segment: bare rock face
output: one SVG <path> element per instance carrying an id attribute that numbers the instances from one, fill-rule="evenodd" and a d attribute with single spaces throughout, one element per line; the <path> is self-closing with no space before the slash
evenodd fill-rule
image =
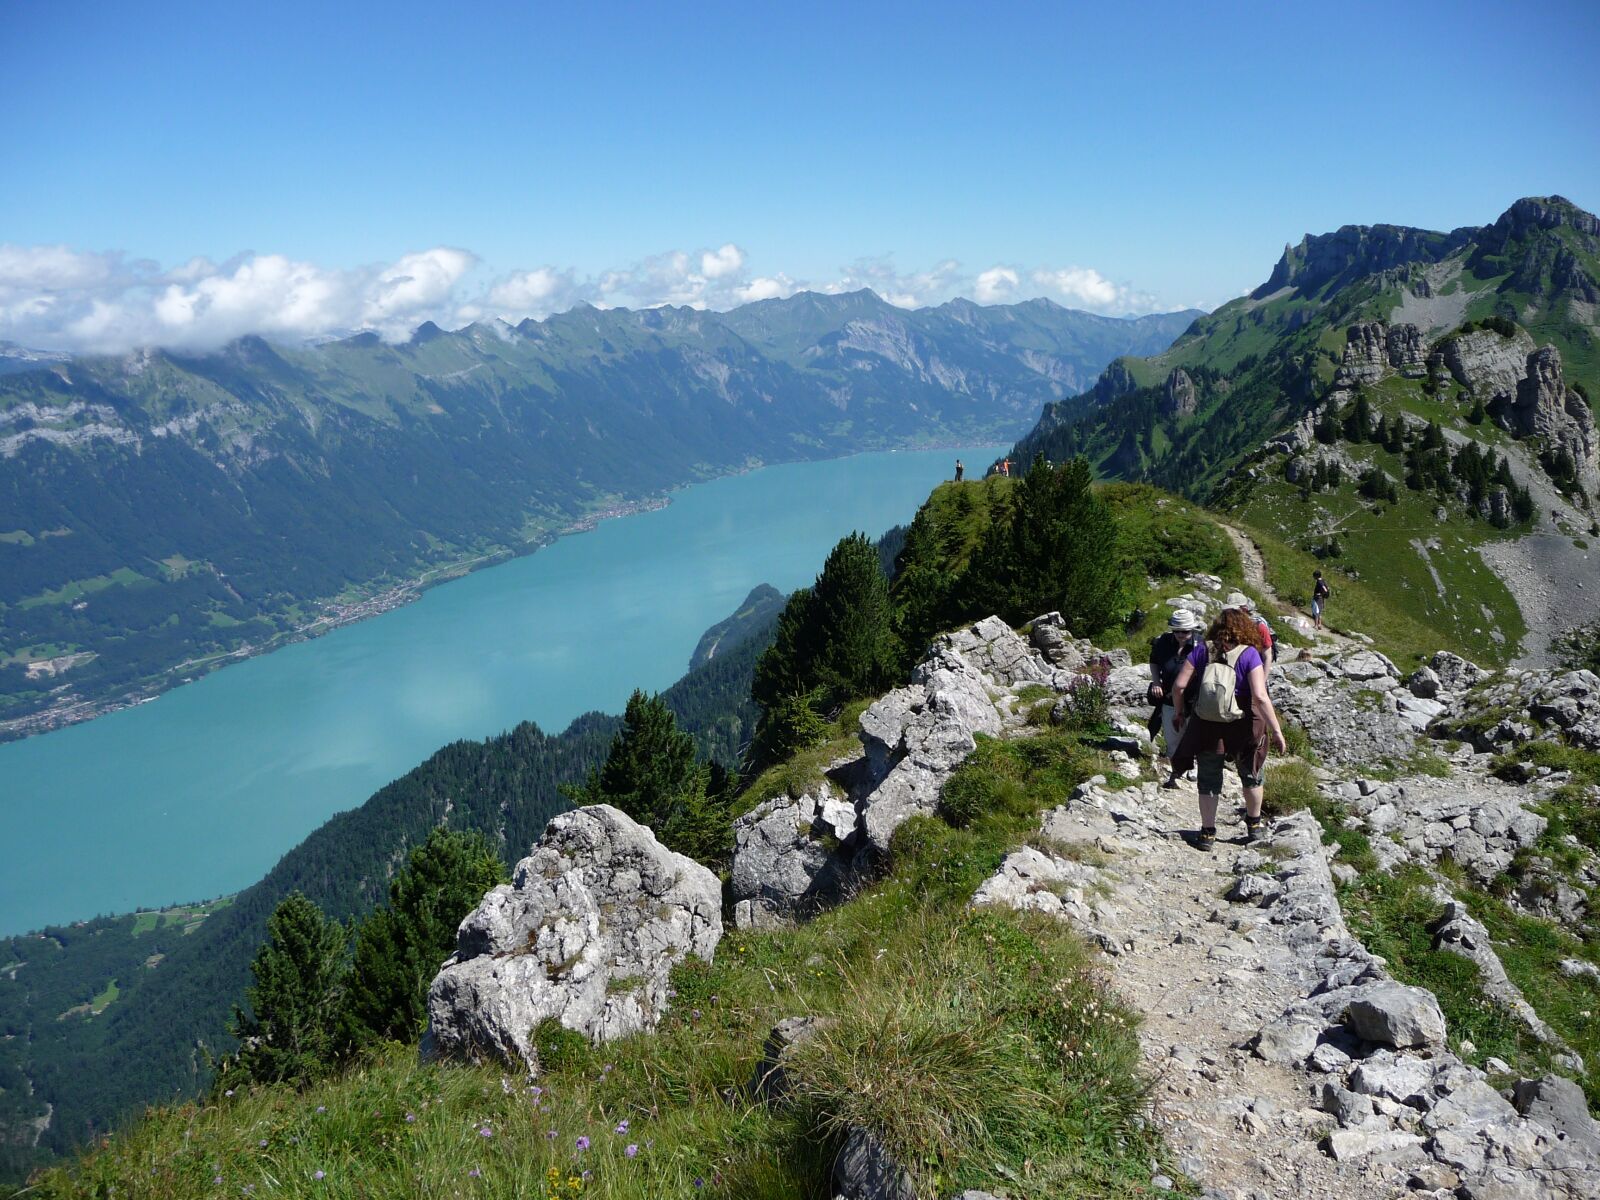
<path id="1" fill-rule="evenodd" d="M 1552 449 L 1566 449 L 1581 471 L 1593 472 L 1600 461 L 1593 413 L 1583 398 L 1566 387 L 1560 353 L 1554 346 L 1545 346 L 1531 353 L 1526 360 L 1526 373 L 1516 388 L 1515 403 L 1505 410 L 1513 433 L 1518 437 L 1535 436 L 1543 438 Z"/>
<path id="2" fill-rule="evenodd" d="M 1417 372 L 1424 367 L 1427 347 L 1421 332 L 1415 324 L 1403 323 L 1389 326 L 1386 335 L 1387 360 L 1390 366 L 1405 373 Z"/>
<path id="3" fill-rule="evenodd" d="M 1053 666 L 1074 670 L 1085 665 L 1085 657 L 1074 641 L 1059 612 L 1050 612 L 1034 619 L 1029 630 L 1031 644 Z"/>
<path id="4" fill-rule="evenodd" d="M 1173 368 L 1165 382 L 1162 412 L 1169 415 L 1186 416 L 1195 413 L 1198 403 L 1198 393 L 1191 377 L 1181 368 Z"/>
<path id="5" fill-rule="evenodd" d="M 667 1006 L 668 972 L 689 954 L 710 962 L 722 932 L 720 882 L 709 869 L 660 845 L 650 830 L 609 805 L 592 805 L 554 817 L 532 854 L 517 865 L 511 884 L 497 886 L 459 925 L 456 954 L 445 963 L 429 988 L 426 1054 L 474 1059 L 494 1057 L 536 1068 L 537 1054 L 530 1037 L 540 1023 L 551 1018 L 597 1042 L 619 1038 L 654 1026 Z"/>
<path id="6" fill-rule="evenodd" d="M 1384 376 L 1389 363 L 1387 327 L 1381 322 L 1372 321 L 1355 324 L 1347 327 L 1347 341 L 1336 385 L 1370 384 L 1380 381 Z"/>
<path id="7" fill-rule="evenodd" d="M 1488 404 L 1495 400 L 1515 397 L 1518 385 L 1526 374 L 1528 357 L 1537 349 L 1530 335 L 1518 327 L 1513 337 L 1508 338 L 1493 330 L 1479 330 L 1449 339 L 1442 346 L 1443 363 L 1455 380 Z"/>
<path id="8" fill-rule="evenodd" d="M 742 928 L 766 926 L 785 915 L 802 914 L 839 898 L 859 869 L 859 816 L 854 805 L 825 782 L 797 799 L 784 794 L 767 800 L 734 821 L 735 848 L 731 878 L 735 925 Z"/>

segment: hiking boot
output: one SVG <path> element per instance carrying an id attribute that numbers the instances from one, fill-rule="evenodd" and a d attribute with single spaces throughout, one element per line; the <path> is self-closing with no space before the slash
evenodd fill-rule
<path id="1" fill-rule="evenodd" d="M 1161 784 L 1162 788 L 1169 790 L 1176 790 L 1180 785 L 1180 781 L 1177 775 L 1169 773 L 1167 777 Z"/>
<path id="2" fill-rule="evenodd" d="M 1217 832 L 1215 827 L 1202 827 L 1196 838 L 1195 847 L 1203 852 L 1209 853 L 1214 850 L 1217 839 Z"/>
<path id="3" fill-rule="evenodd" d="M 1260 816 L 1253 817 L 1246 815 L 1244 819 L 1245 829 L 1245 842 L 1255 842 L 1262 839 L 1265 820 Z"/>

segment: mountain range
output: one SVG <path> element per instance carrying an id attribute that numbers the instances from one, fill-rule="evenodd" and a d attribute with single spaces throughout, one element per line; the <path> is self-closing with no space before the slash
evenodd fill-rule
<path id="1" fill-rule="evenodd" d="M 1045 402 L 1080 391 L 1112 357 L 1159 351 L 1193 321 L 1193 312 L 1114 320 L 1039 301 L 990 308 L 963 301 L 908 312 L 865 291 L 762 301 L 728 312 L 580 308 L 539 321 L 479 323 L 451 333 L 427 323 L 397 346 L 368 333 L 313 347 L 280 346 L 249 336 L 205 356 L 157 350 L 63 361 L 8 359 L 32 367 L 0 376 L 0 735 L 15 736 L 78 718 L 246 654 L 403 600 L 427 579 L 530 548 L 562 531 L 696 480 L 752 465 L 907 445 L 1001 440 L 1017 434 Z"/>
<path id="2" fill-rule="evenodd" d="M 1471 651 L 1490 661 L 1542 661 L 1554 635 L 1600 617 L 1587 541 L 1595 533 L 1593 500 L 1600 487 L 1600 445 L 1592 406 L 1600 396 L 1600 220 L 1560 196 L 1521 198 L 1491 224 L 1440 232 L 1390 225 L 1350 226 L 1288 246 L 1265 283 L 1196 322 L 1160 354 L 1119 358 L 1083 394 L 1047 403 L 1037 425 L 1012 451 L 1024 463 L 1039 453 L 1056 462 L 1084 454 L 1102 477 L 1148 481 L 1208 503 L 1328 564 L 1351 581 L 1378 581 L 1407 593 L 1404 606 L 1421 627 L 1458 627 Z"/>

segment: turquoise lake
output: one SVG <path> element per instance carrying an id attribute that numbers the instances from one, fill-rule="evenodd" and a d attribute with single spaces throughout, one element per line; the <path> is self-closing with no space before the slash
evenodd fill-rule
<path id="1" fill-rule="evenodd" d="M 586 710 L 619 712 L 633 687 L 661 690 L 679 678 L 700 635 L 764 581 L 786 591 L 811 582 L 832 544 L 853 529 L 875 536 L 910 517 L 959 456 L 978 469 L 993 455 L 976 449 L 863 454 L 842 460 L 777 466 L 684 489 L 665 508 L 610 521 L 538 551 L 429 590 L 414 604 L 235 665 L 139 706 L 0 747 L 0 826 L 6 830 L 0 873 L 0 935 L 110 913 L 214 897 L 249 885 L 331 814 L 350 808 L 451 740 L 490 736 L 529 718 L 556 732 Z"/>

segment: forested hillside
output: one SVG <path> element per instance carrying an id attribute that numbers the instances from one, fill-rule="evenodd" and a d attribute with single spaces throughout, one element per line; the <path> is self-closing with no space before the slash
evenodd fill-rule
<path id="1" fill-rule="evenodd" d="M 0 378 L 0 715 L 0 736 L 46 727 L 115 697 L 156 689 L 221 663 L 230 652 L 262 646 L 404 600 L 421 576 L 523 551 L 601 512 L 656 497 L 676 486 L 745 466 L 906 445 L 1014 437 L 1046 401 L 1075 392 L 1115 355 L 1156 351 L 1190 323 L 1192 312 L 1115 321 L 1039 301 L 987 309 L 964 302 L 907 312 L 865 292 L 759 302 L 726 314 L 667 308 L 637 312 L 584 307 L 538 322 L 477 324 L 451 333 L 426 324 L 401 346 L 363 335 L 315 347 L 278 346 L 248 337 L 206 356 L 154 351 L 45 365 Z"/>
<path id="2" fill-rule="evenodd" d="M 0 940 L 0 1181 L 20 1178 L 31 1166 L 78 1145 L 147 1103 L 194 1093 L 232 1043 L 225 1029 L 230 1010 L 243 996 L 251 956 L 265 935 L 266 918 L 285 896 L 298 890 L 341 921 L 365 914 L 384 897 L 394 870 L 435 825 L 484 833 L 509 865 L 525 854 L 552 815 L 570 806 L 559 788 L 579 782 L 603 759 L 619 722 L 615 716 L 588 713 L 554 736 L 527 722 L 487 742 L 454 742 L 350 812 L 337 815 L 287 854 L 262 881 L 217 906 L 108 918 Z M 755 723 L 749 695 L 752 666 L 771 636 L 772 618 L 738 620 L 736 644 L 688 673 L 662 696 L 707 758 L 734 765 Z M 758 589 L 739 611 L 759 605 L 770 589 Z M 35 1147 L 34 1122 L 49 1112 Z"/>

